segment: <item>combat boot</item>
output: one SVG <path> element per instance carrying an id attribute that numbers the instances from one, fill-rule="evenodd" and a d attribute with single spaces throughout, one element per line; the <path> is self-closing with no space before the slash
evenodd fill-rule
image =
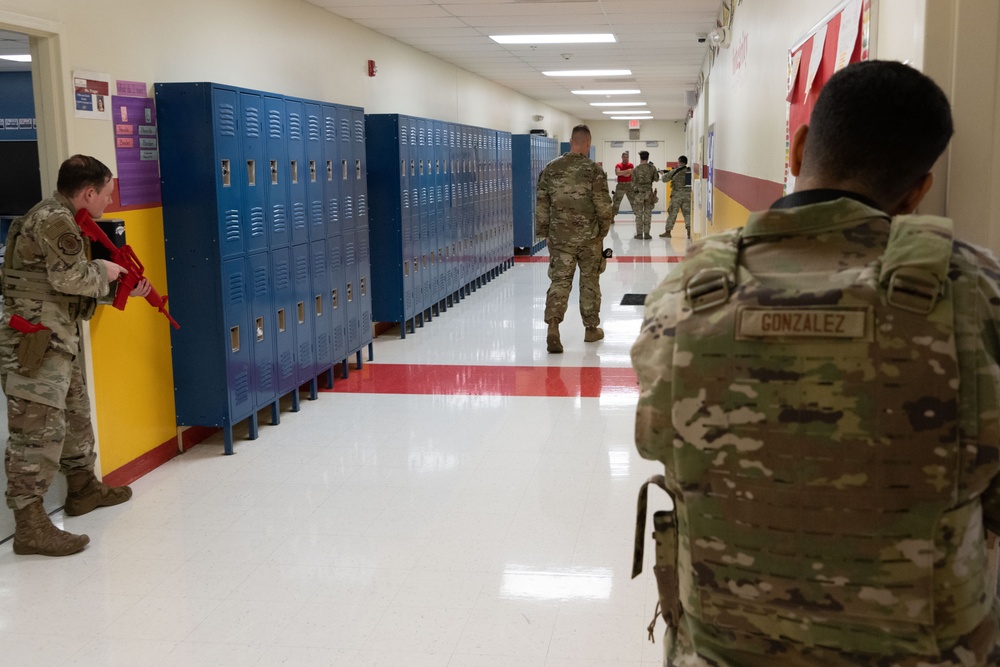
<path id="1" fill-rule="evenodd" d="M 85 514 L 99 507 L 112 506 L 125 502 L 131 498 L 132 492 L 129 486 L 111 487 L 96 479 L 92 471 L 82 470 L 67 474 L 68 492 L 64 508 L 66 514 L 72 516 Z"/>
<path id="2" fill-rule="evenodd" d="M 563 353 L 563 348 L 560 337 L 559 328 L 559 320 L 553 319 L 548 321 L 547 346 L 547 351 L 550 353 Z"/>
<path id="3" fill-rule="evenodd" d="M 14 554 L 24 555 L 65 556 L 80 552 L 90 541 L 87 535 L 76 535 L 56 528 L 45 511 L 41 499 L 22 509 L 14 511 L 16 525 L 13 543 Z"/>
<path id="4" fill-rule="evenodd" d="M 586 327 L 584 341 L 587 342 L 595 342 L 600 340 L 604 338 L 604 332 L 602 328 L 598 327 Z"/>
<path id="5" fill-rule="evenodd" d="M 664 233 L 660 234 L 659 235 L 660 238 L 664 238 L 672 236 L 672 229 L 667 229 Z"/>

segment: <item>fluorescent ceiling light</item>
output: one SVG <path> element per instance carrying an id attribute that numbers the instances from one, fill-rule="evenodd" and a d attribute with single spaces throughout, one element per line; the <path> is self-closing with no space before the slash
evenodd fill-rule
<path id="1" fill-rule="evenodd" d="M 578 90 L 570 91 L 574 94 L 581 95 L 626 95 L 641 94 L 641 90 L 637 89 L 624 89 L 622 90 Z"/>
<path id="2" fill-rule="evenodd" d="M 626 116 L 611 116 L 610 119 L 615 120 L 651 120 L 654 118 L 651 116 L 641 116 L 630 115 Z"/>
<path id="3" fill-rule="evenodd" d="M 542 75 L 553 77 L 587 77 L 610 76 L 629 76 L 632 74 L 631 70 L 625 69 L 613 70 L 615 69 L 609 69 L 605 70 L 571 70 L 549 71 L 543 71 Z"/>
<path id="4" fill-rule="evenodd" d="M 607 115 L 626 114 L 648 114 L 652 112 L 649 110 L 614 110 L 610 111 L 603 111 L 602 113 Z"/>
<path id="5" fill-rule="evenodd" d="M 616 43 L 615 35 L 608 33 L 602 34 L 559 34 L 537 35 L 491 35 L 489 38 L 500 44 L 561 44 L 584 43 Z"/>
<path id="6" fill-rule="evenodd" d="M 18 62 L 31 62 L 31 55 L 5 55 L 0 57 L 1 59 Z"/>
<path id="7" fill-rule="evenodd" d="M 647 103 L 643 102 L 604 102 L 602 103 L 590 103 L 591 106 L 602 107 L 613 107 L 640 106 L 646 106 Z"/>

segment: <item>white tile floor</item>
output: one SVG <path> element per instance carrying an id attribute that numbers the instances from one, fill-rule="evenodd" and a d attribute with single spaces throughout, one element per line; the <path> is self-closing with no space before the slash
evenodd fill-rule
<path id="1" fill-rule="evenodd" d="M 77 518 L 52 517 L 72 531 L 89 533 L 93 542 L 82 554 L 60 559 L 13 556 L 10 541 L 0 546 L 0 663 L 11 665 L 151 665 L 520 666 L 634 666 L 660 664 L 660 645 L 647 642 L 645 629 L 655 606 L 655 588 L 650 569 L 637 581 L 629 580 L 636 496 L 640 483 L 659 470 L 636 455 L 632 441 L 635 395 L 567 398 L 322 393 L 317 401 L 303 400 L 301 413 L 284 412 L 280 426 L 262 426 L 257 441 L 238 440 L 234 457 L 222 456 L 221 437 L 214 437 L 135 482 L 132 502 Z M 574 294 L 563 330 L 564 355 L 547 355 L 542 314 L 547 283 L 545 263 L 519 263 L 405 340 L 387 334 L 375 340 L 375 363 L 629 367 L 628 351 L 638 329 L 642 308 L 618 306 L 623 292 L 648 293 L 670 268 L 668 263 L 611 263 L 602 280 L 604 341 L 585 345 Z M 670 243 L 658 238 L 663 218 L 654 218 L 653 241 L 634 241 L 634 224 L 623 214 L 609 237 L 616 256 L 673 255 L 684 252 L 683 228 Z"/>

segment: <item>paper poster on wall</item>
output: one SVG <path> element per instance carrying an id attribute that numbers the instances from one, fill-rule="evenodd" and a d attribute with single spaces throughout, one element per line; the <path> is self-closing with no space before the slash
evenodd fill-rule
<path id="1" fill-rule="evenodd" d="M 119 195 L 122 206 L 157 205 L 161 203 L 161 196 L 158 166 L 158 145 L 155 110 L 153 99 L 115 95 L 110 102 L 113 113 Z"/>
<path id="2" fill-rule="evenodd" d="M 102 120 L 111 120 L 110 97 L 110 75 L 82 70 L 74 70 L 73 76 L 75 117 Z"/>
<path id="3" fill-rule="evenodd" d="M 851 0 L 844 9 L 841 17 L 837 51 L 834 72 L 846 67 L 854 50 L 858 35 L 861 13 L 861 0 Z"/>

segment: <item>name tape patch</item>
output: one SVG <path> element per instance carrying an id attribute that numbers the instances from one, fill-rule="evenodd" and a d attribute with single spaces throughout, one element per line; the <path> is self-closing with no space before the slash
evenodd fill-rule
<path id="1" fill-rule="evenodd" d="M 814 309 L 764 308 L 741 308 L 737 330 L 737 339 L 774 337 L 789 338 L 830 338 L 861 339 L 867 336 L 868 310 L 855 308 Z"/>

